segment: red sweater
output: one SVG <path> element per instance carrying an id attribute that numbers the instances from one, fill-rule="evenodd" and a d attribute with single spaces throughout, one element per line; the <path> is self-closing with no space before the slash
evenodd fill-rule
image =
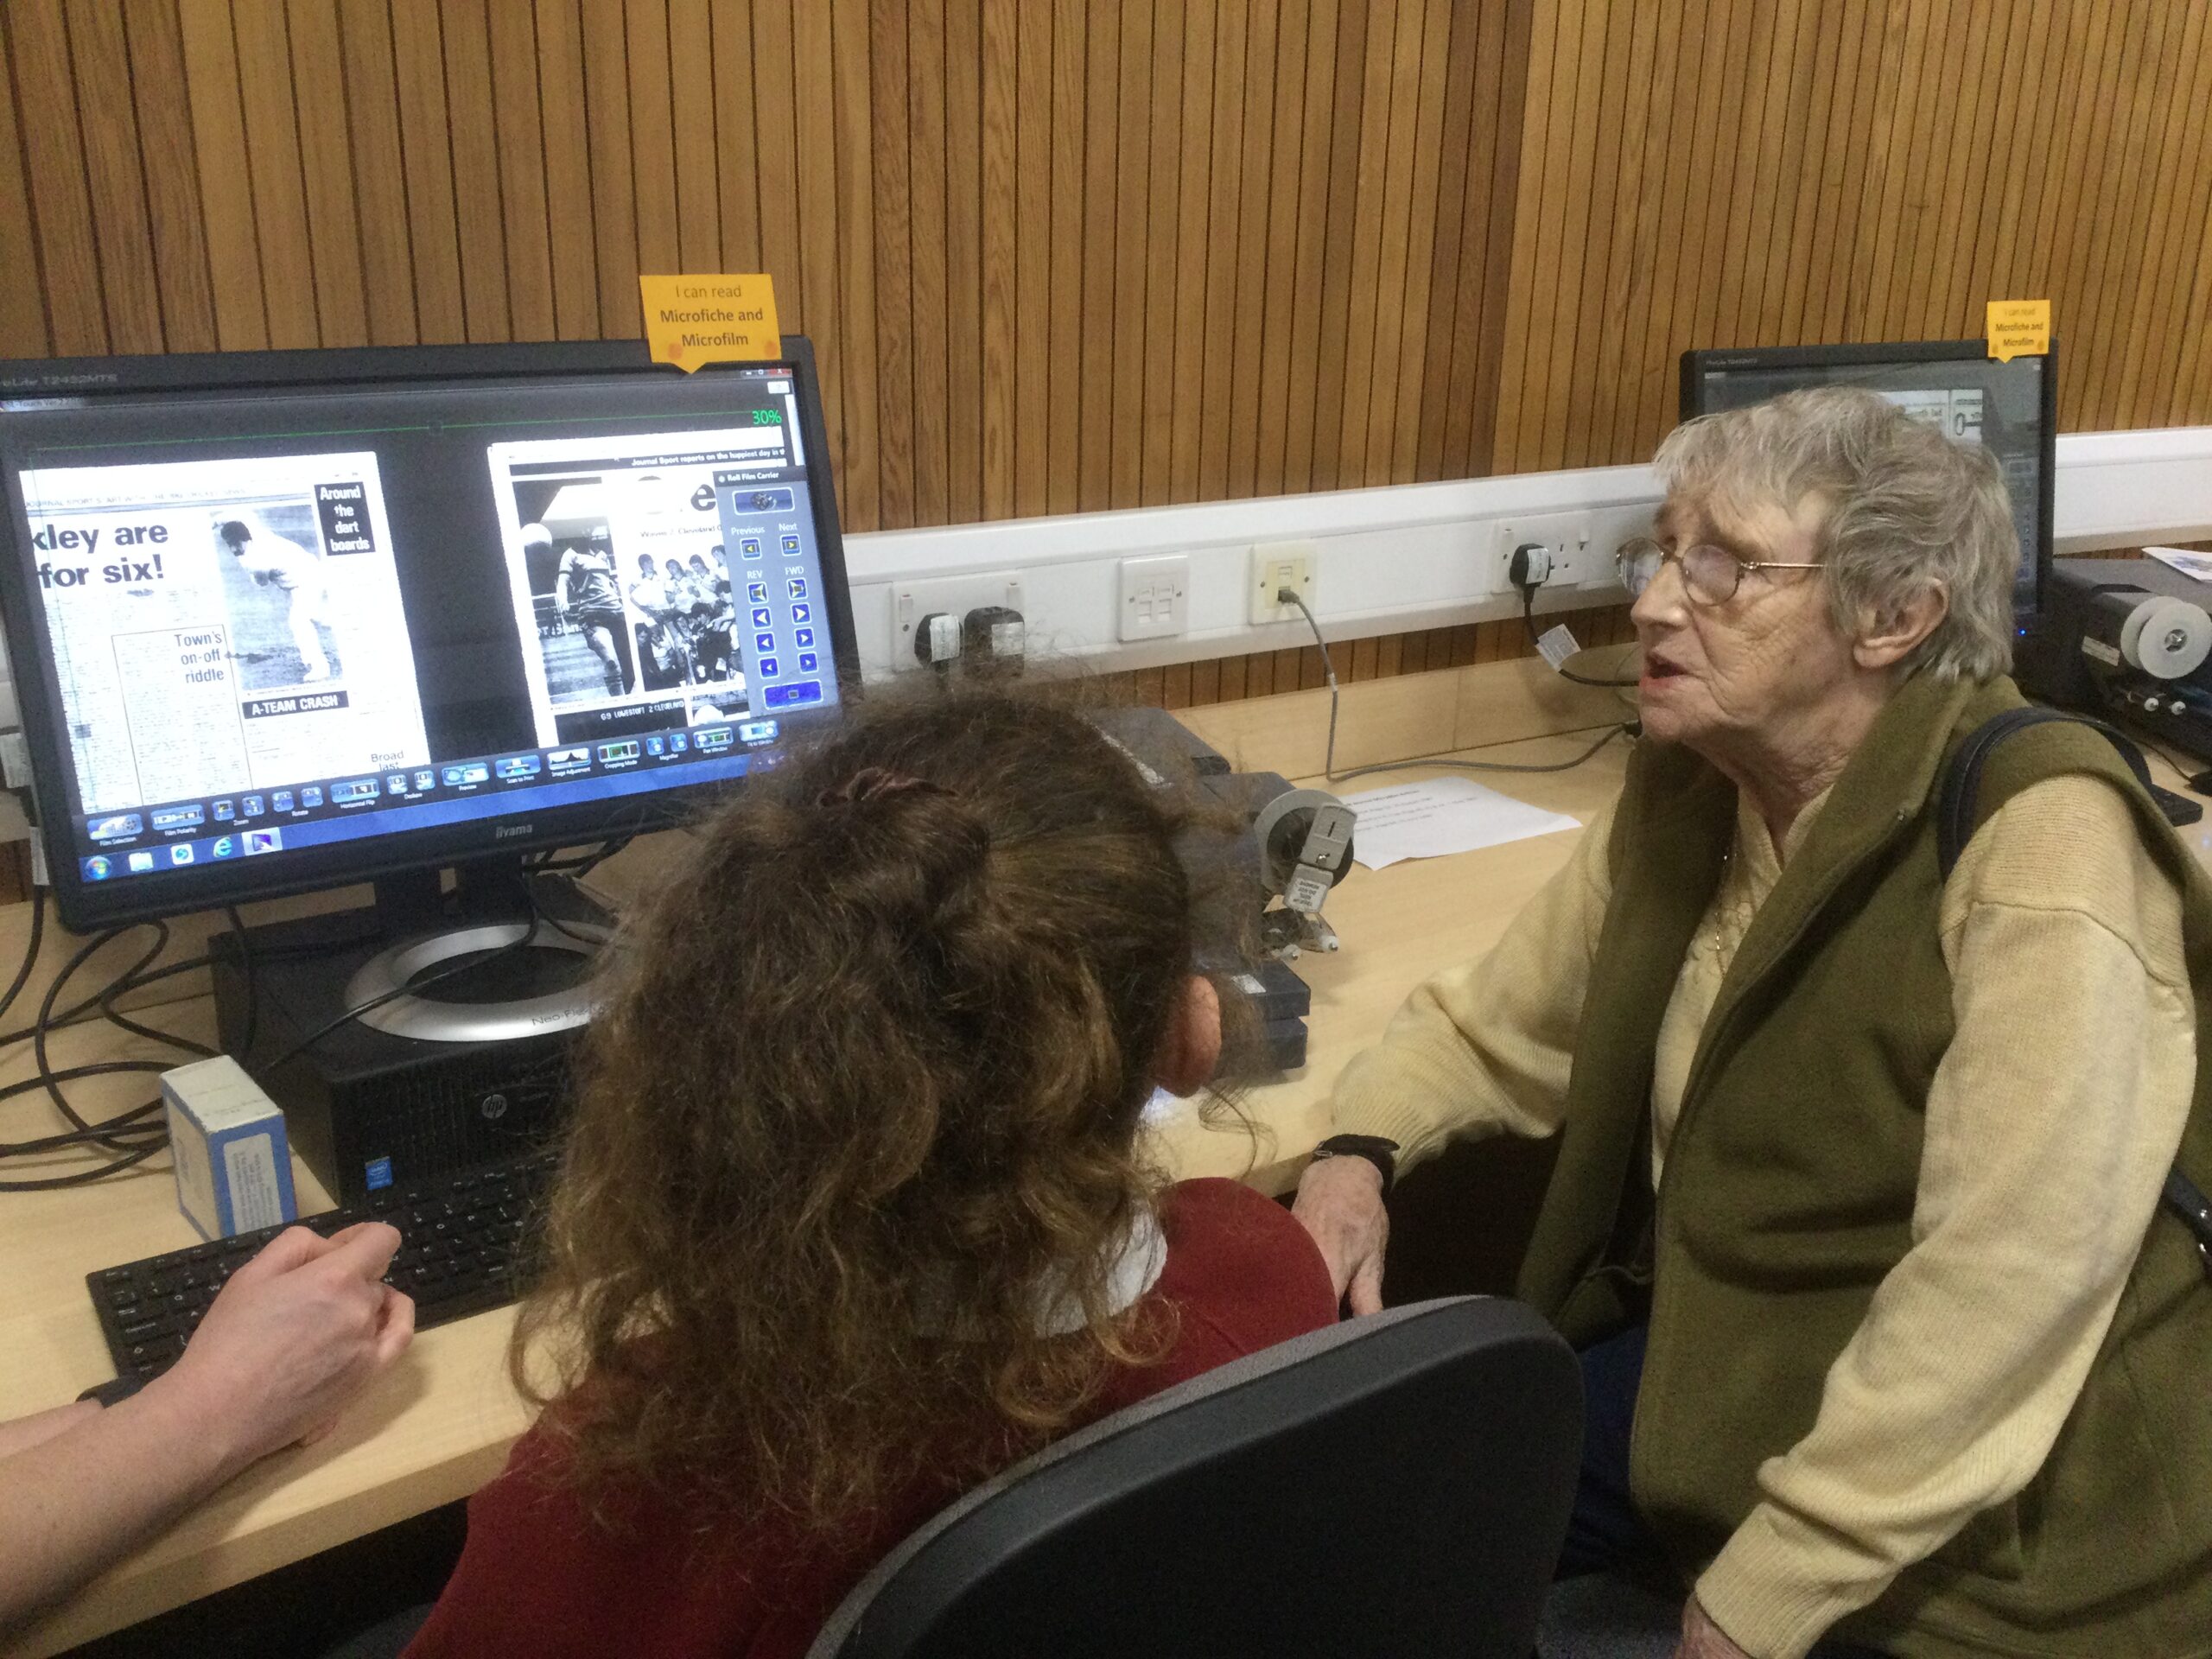
<path id="1" fill-rule="evenodd" d="M 535 1430 L 518 1441 L 505 1471 L 471 1498 L 467 1542 L 453 1578 L 404 1659 L 514 1655 L 544 1659 L 652 1656 L 654 1659 L 798 1659 L 835 1607 L 877 1560 L 956 1495 L 935 1482 L 892 1504 L 861 1538 L 834 1544 L 806 1543 L 767 1523 L 734 1523 L 702 1535 L 696 1517 L 672 1503 L 644 1502 L 619 1536 L 593 1527 L 569 1491 L 543 1481 L 557 1452 Z M 1114 1376 L 1090 1414 L 1099 1417 L 1236 1357 L 1335 1321 L 1335 1299 L 1322 1257 L 1304 1229 L 1277 1205 L 1236 1182 L 1211 1179 L 1182 1183 L 1170 1192 L 1161 1217 L 1168 1249 L 1161 1276 L 1149 1293 L 1179 1309 L 1177 1344 L 1160 1363 Z M 772 1562 L 775 1567 L 753 1573 L 747 1564 Z"/>

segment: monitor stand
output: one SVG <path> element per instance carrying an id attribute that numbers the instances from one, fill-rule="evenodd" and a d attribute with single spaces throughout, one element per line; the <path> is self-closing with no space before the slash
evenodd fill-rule
<path id="1" fill-rule="evenodd" d="M 590 1020 L 593 959 L 613 931 L 606 914 L 571 884 L 530 875 L 518 861 L 488 861 L 460 867 L 455 887 L 445 892 L 435 870 L 378 879 L 375 913 L 391 944 L 363 960 L 345 985 L 344 1007 L 359 1009 L 358 1023 L 396 1037 L 429 1043 L 484 1043 L 550 1034 L 582 1027 Z M 427 981 L 418 994 L 407 988 Z"/>

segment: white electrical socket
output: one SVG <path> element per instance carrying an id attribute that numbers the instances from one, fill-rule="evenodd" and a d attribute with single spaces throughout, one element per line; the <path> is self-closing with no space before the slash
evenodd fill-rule
<path id="1" fill-rule="evenodd" d="M 1510 594 L 1516 591 L 1510 573 L 1512 554 L 1520 545 L 1533 543 L 1545 546 L 1551 556 L 1550 569 L 1541 586 L 1547 588 L 1580 586 L 1594 569 L 1591 563 L 1591 529 L 1588 513 L 1580 512 L 1533 516 L 1497 524 L 1493 541 L 1491 591 Z"/>
<path id="2" fill-rule="evenodd" d="M 1187 632 L 1190 561 L 1187 554 L 1125 559 L 1119 562 L 1119 639 L 1124 642 L 1180 635 Z"/>
<path id="3" fill-rule="evenodd" d="M 1252 550 L 1250 621 L 1256 625 L 1302 620 L 1297 607 L 1280 602 L 1276 594 L 1287 587 L 1298 594 L 1310 608 L 1314 604 L 1316 546 L 1309 540 L 1255 544 Z"/>
<path id="4" fill-rule="evenodd" d="M 924 616 L 942 611 L 960 618 L 975 608 L 1002 607 L 1027 615 L 1020 571 L 1002 570 L 967 575 L 923 579 L 893 584 L 890 610 L 889 663 L 894 674 L 923 666 L 915 652 L 916 626 Z"/>

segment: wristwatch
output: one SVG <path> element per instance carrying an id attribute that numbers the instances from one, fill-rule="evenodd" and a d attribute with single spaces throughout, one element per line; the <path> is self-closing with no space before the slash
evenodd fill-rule
<path id="1" fill-rule="evenodd" d="M 1385 1137 L 1355 1134 L 1340 1134 L 1324 1140 L 1313 1149 L 1312 1159 L 1315 1161 L 1346 1155 L 1364 1159 L 1373 1164 L 1381 1173 L 1382 1195 L 1387 1198 L 1393 1187 L 1399 1143 Z"/>
<path id="2" fill-rule="evenodd" d="M 85 1390 L 77 1396 L 78 1401 L 95 1401 L 104 1408 L 112 1407 L 139 1391 L 147 1379 L 142 1376 L 132 1375 L 118 1376 Z"/>

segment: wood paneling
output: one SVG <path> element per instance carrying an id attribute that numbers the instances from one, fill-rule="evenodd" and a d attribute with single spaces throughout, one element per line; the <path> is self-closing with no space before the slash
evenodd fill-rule
<path id="1" fill-rule="evenodd" d="M 846 526 L 856 531 L 1639 460 L 1669 426 L 1685 346 L 1975 334 L 1987 298 L 2048 295 L 2067 346 L 2061 422 L 2071 429 L 2212 421 L 2212 9 L 2199 0 L 2028 0 L 1994 8 L 1926 0 L 8 0 L 0 26 L 0 354 L 632 334 L 639 269 L 769 270 L 787 323 L 816 340 Z M 1270 656 L 1162 680 L 1161 695 L 1194 701 L 1308 679 L 1316 667 Z M 1387 641 L 1363 655 L 1376 674 L 1520 647 L 1515 629 Z"/>

